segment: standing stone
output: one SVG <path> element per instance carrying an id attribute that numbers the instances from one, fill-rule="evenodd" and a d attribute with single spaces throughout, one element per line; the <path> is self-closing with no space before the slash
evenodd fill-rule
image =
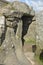
<path id="1" fill-rule="evenodd" d="M 6 28 L 5 29 L 6 29 L 5 38 L 1 46 L 1 48 L 5 50 L 5 60 L 4 60 L 4 63 L 5 65 L 31 65 L 31 63 L 27 60 L 27 58 L 25 57 L 23 50 L 22 50 L 22 39 L 21 38 L 22 38 L 22 29 L 23 29 L 23 26 L 22 25 L 23 25 L 22 15 L 24 19 L 25 20 L 25 18 L 30 17 L 31 18 L 31 21 L 34 16 L 34 14 L 31 14 L 33 12 L 30 10 L 29 6 L 26 4 L 25 3 L 20 3 L 20 2 L 14 2 L 14 4 L 12 4 L 13 10 L 11 8 L 9 12 L 4 13 L 4 16 L 5 16 L 6 20 L 5 22 L 6 23 L 6 26 L 5 26 Z M 24 21 L 26 25 L 26 21 Z M 32 9 L 32 10 L 34 10 Z M 25 17 L 25 16 L 27 16 Z M 29 22 L 30 23 L 30 21 Z M 16 30 L 16 32 L 15 31 Z M 8 10 L 9 10 L 9 9 Z M 26 19 L 27 20 L 27 19 Z M 17 26 L 17 27 L 16 26 Z M 16 27 L 16 28 L 15 28 Z M 27 31 L 26 32 L 27 32 Z M 2 37 L 3 37 L 3 36 Z"/>
<path id="2" fill-rule="evenodd" d="M 43 11 L 42 11 L 36 14 L 36 44 L 41 48 L 39 49 L 43 49 Z"/>
<path id="3" fill-rule="evenodd" d="M 1 48 L 5 49 L 5 54 L 6 54 L 4 62 L 5 65 L 19 65 L 19 63 L 16 56 L 15 52 L 15 48 L 14 43 L 16 42 L 13 43 L 14 40 L 13 41 L 12 38 L 13 35 L 13 40 L 14 38 L 14 29 L 9 27 L 7 27 L 7 29 L 5 39 L 1 47 Z M 11 27 L 12 27 L 12 26 L 11 25 Z"/>
<path id="4" fill-rule="evenodd" d="M 16 34 L 15 47 L 16 51 L 15 49 L 16 55 L 19 61 L 22 65 L 25 65 L 28 64 L 26 65 L 30 64 L 30 65 L 32 64 L 28 61 L 23 52 L 22 45 L 22 38 L 21 40 L 22 36 L 22 29 L 23 21 L 21 19 L 18 24 L 18 26 Z"/>
<path id="5" fill-rule="evenodd" d="M 1 46 L 4 38 L 5 28 L 5 17 L 4 16 L 0 16 L 0 46 Z M 0 64 L 3 64 L 5 57 L 5 50 L 4 49 L 0 47 Z"/>
<path id="6" fill-rule="evenodd" d="M 3 35 L 1 35 L 5 33 L 5 17 L 4 16 L 0 16 L 0 46 L 2 43 L 1 41 L 3 41 L 2 38 Z"/>

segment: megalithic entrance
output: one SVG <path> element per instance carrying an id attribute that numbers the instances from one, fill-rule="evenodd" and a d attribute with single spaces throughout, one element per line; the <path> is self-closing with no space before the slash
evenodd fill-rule
<path id="1" fill-rule="evenodd" d="M 13 11 L 11 10 L 5 13 L 4 13 L 4 17 L 5 17 L 5 23 L 4 24 L 5 24 L 4 26 L 6 27 L 4 27 L 4 33 L 2 36 L 3 39 L 1 41 L 3 41 L 0 47 L 2 49 L 2 54 L 0 54 L 0 56 L 3 56 L 4 55 L 4 57 L 2 58 L 0 57 L 0 60 L 2 60 L 2 62 L 0 62 L 0 64 L 2 63 L 3 65 L 31 65 L 31 63 L 28 61 L 28 59 L 25 57 L 25 55 L 24 55 L 23 47 L 22 47 L 23 45 L 22 45 L 24 42 L 23 43 L 24 35 L 26 35 L 27 33 L 29 26 L 32 23 L 32 20 L 34 16 L 34 13 L 32 15 L 33 9 L 32 10 L 28 7 L 28 5 L 25 4 L 25 3 L 15 2 L 14 4 L 16 5 L 14 5 L 12 4 L 12 7 L 15 9 Z M 18 6 L 20 6 L 18 7 Z M 15 7 L 14 7 L 15 6 Z M 9 8 L 8 8 L 9 9 Z M 11 8 L 12 9 L 12 8 Z M 21 8 L 22 8 L 22 9 Z M 3 27 L 3 26 L 2 26 Z M 4 34 L 5 34 L 5 35 Z M 4 35 L 4 36 L 3 35 Z M 3 52 L 4 51 L 4 52 Z"/>

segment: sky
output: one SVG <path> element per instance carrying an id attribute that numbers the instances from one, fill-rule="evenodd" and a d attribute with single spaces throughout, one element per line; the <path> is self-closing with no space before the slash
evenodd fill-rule
<path id="1" fill-rule="evenodd" d="M 15 1 L 19 1 L 27 3 L 30 7 L 31 5 L 35 11 L 39 11 L 43 10 L 43 0 L 8 0 L 6 1 L 11 1 L 11 2 Z"/>

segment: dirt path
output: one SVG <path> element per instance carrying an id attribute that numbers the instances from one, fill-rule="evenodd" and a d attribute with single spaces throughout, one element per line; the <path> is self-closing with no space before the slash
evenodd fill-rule
<path id="1" fill-rule="evenodd" d="M 34 53 L 32 52 L 29 52 L 25 53 L 25 55 L 32 65 L 35 65 L 34 57 Z"/>

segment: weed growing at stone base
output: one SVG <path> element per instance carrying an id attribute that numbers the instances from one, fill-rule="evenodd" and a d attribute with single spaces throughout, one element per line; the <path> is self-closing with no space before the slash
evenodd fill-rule
<path id="1" fill-rule="evenodd" d="M 30 43 L 35 44 L 36 42 L 36 40 L 32 38 L 27 38 L 25 39 L 26 43 Z"/>
<path id="2" fill-rule="evenodd" d="M 37 65 L 43 65 L 43 50 L 41 49 L 40 49 L 39 45 L 37 49 L 34 57 L 36 62 L 39 64 Z"/>
<path id="3" fill-rule="evenodd" d="M 37 65 L 43 65 L 43 61 L 39 59 L 39 55 L 35 55 L 34 57 L 36 62 L 39 64 Z"/>

